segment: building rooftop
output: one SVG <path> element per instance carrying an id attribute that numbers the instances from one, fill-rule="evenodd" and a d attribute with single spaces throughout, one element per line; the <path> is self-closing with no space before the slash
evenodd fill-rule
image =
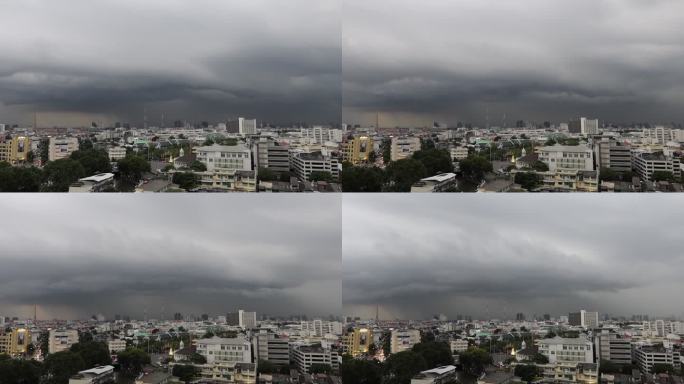
<path id="1" fill-rule="evenodd" d="M 245 145 L 239 143 L 232 146 L 215 144 L 208 146 L 197 147 L 195 151 L 198 152 L 235 152 L 250 151 Z"/>
<path id="2" fill-rule="evenodd" d="M 105 181 L 114 177 L 114 173 L 102 173 L 100 174 L 95 175 L 88 177 L 80 179 L 79 180 L 79 181 L 84 182 L 93 182 L 97 183 L 100 182 Z"/>
<path id="3" fill-rule="evenodd" d="M 572 146 L 556 144 L 557 145 L 540 147 L 538 149 L 539 151 L 550 152 L 586 152 L 591 151 L 587 146 L 583 145 Z"/>

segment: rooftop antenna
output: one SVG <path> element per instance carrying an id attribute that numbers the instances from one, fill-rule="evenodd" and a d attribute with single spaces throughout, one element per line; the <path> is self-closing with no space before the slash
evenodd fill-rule
<path id="1" fill-rule="evenodd" d="M 161 118 L 161 128 L 165 128 L 166 127 L 165 122 L 165 115 L 162 111 Z"/>
<path id="2" fill-rule="evenodd" d="M 148 128 L 147 113 L 147 109 L 148 108 L 144 107 L 144 129 L 147 129 Z"/>
<path id="3" fill-rule="evenodd" d="M 379 123 L 380 119 L 380 117 L 379 112 L 376 112 L 376 129 L 379 129 L 380 127 Z"/>
<path id="4" fill-rule="evenodd" d="M 486 110 L 486 128 L 488 129 L 490 128 L 489 119 L 489 107 L 487 107 Z"/>
<path id="5" fill-rule="evenodd" d="M 380 322 L 379 321 L 379 304 L 376 304 L 376 323 Z"/>
<path id="6" fill-rule="evenodd" d="M 34 130 L 37 130 L 38 126 L 37 125 L 37 113 L 38 112 L 34 111 L 33 118 L 33 126 Z"/>
<path id="7" fill-rule="evenodd" d="M 34 324 L 37 323 L 37 304 L 34 304 Z"/>

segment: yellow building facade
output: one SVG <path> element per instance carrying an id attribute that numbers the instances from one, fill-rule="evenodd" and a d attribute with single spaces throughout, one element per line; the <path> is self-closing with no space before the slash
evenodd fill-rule
<path id="1" fill-rule="evenodd" d="M 13 164 L 28 161 L 28 155 L 31 150 L 31 142 L 30 138 L 23 136 L 18 136 L 13 138 L 0 141 L 0 162 L 6 162 Z"/>

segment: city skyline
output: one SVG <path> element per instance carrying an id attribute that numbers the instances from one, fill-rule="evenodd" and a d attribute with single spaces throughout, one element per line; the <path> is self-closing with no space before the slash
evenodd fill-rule
<path id="1" fill-rule="evenodd" d="M 266 0 L 244 2 L 203 0 L 194 2 L 180 1 L 72 1 L 68 5 L 40 0 L 28 2 L 0 1 L 0 21 L 4 27 L 0 42 L 3 59 L 0 65 L 0 116 L 4 121 L 32 124 L 35 112 L 39 115 L 39 126 L 67 125 L 88 126 L 92 120 L 102 124 L 124 121 L 142 125 L 144 116 L 157 123 L 163 113 L 168 124 L 177 119 L 219 121 L 240 116 L 257 116 L 263 121 L 325 123 L 340 121 L 340 5 L 339 0 L 274 2 Z"/>
<path id="2" fill-rule="evenodd" d="M 663 0 L 654 2 L 570 0 L 555 1 L 529 0 L 510 2 L 467 0 L 446 1 L 433 0 L 417 3 L 406 0 L 381 0 L 375 1 L 347 0 L 343 9 L 343 93 L 345 122 L 374 125 L 379 113 L 382 127 L 407 126 L 430 126 L 434 120 L 454 124 L 458 121 L 495 126 L 514 126 L 517 120 L 537 121 L 566 121 L 581 116 L 590 116 L 617 123 L 652 121 L 666 123 L 683 120 L 681 102 L 684 98 L 684 72 L 679 64 L 684 58 L 684 41 L 678 32 L 678 18 L 684 11 L 684 4 L 675 0 Z"/>
<path id="3" fill-rule="evenodd" d="M 677 275 L 684 263 L 676 241 L 679 235 L 677 197 L 621 195 L 581 198 L 553 195 L 514 195 L 462 196 L 455 200 L 443 195 L 407 200 L 397 196 L 345 196 L 343 215 L 343 301 L 345 315 L 375 318 L 377 309 L 381 319 L 424 319 L 443 312 L 452 319 L 459 315 L 469 315 L 475 318 L 515 318 L 516 313 L 562 315 L 583 309 L 618 315 L 644 314 L 681 317 L 681 300 L 665 293 L 682 291 L 684 287 Z"/>
<path id="4" fill-rule="evenodd" d="M 259 314 L 325 316 L 339 314 L 341 309 L 340 280 L 340 196 L 324 195 L 278 199 L 237 196 L 228 202 L 208 196 L 195 196 L 191 198 L 131 196 L 122 203 L 120 196 L 111 195 L 85 199 L 67 195 L 35 196 L 7 195 L 0 202 L 3 217 L 12 219 L 0 224 L 0 241 L 3 245 L 0 274 L 0 315 L 33 318 L 34 305 L 38 305 L 41 319 L 86 319 L 99 314 L 111 319 L 116 314 L 140 318 L 159 318 L 163 311 L 168 320 L 174 313 L 219 315 L 243 309 L 255 311 Z"/>

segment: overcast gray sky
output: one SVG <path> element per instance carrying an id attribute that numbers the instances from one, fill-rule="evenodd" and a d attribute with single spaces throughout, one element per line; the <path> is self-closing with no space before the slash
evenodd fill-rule
<path id="1" fill-rule="evenodd" d="M 96 196 L 46 195 L 5 195 L 0 200 L 2 219 L 0 226 L 0 316 L 33 316 L 33 304 L 37 304 L 39 318 L 84 318 L 93 314 L 143 316 L 146 309 L 149 317 L 159 318 L 163 309 L 167 319 L 175 313 L 221 315 L 239 308 L 275 315 L 303 314 L 324 316 L 341 314 L 341 197 L 335 195 L 279 196 L 251 195 L 217 196 Z"/>
<path id="2" fill-rule="evenodd" d="M 682 240 L 684 209 L 684 198 L 679 195 L 569 195 L 535 194 L 450 196 L 446 195 L 399 196 L 401 195 L 344 195 L 343 202 L 343 302 L 345 314 L 375 317 L 376 304 L 383 319 L 405 318 L 420 319 L 443 313 L 454 319 L 458 314 L 484 318 L 515 317 L 516 313 L 561 315 L 584 309 L 619 315 L 639 314 L 684 316 L 684 293 Z"/>
<path id="3" fill-rule="evenodd" d="M 34 110 L 41 125 L 88 123 L 93 120 L 142 122 L 145 106 L 151 123 L 157 124 L 165 112 L 167 122 L 179 119 L 216 121 L 238 116 L 250 116 L 274 122 L 304 121 L 324 123 L 340 121 L 341 77 L 341 0 L 248 0 L 72 0 L 65 2 L 46 0 L 0 0 L 0 121 L 32 122 Z"/>
<path id="4" fill-rule="evenodd" d="M 349 122 L 375 123 L 375 112 L 380 112 L 382 126 L 429 124 L 434 120 L 454 123 L 459 120 L 484 123 L 488 110 L 491 125 L 501 125 L 505 113 L 510 126 L 518 119 L 566 121 L 574 116 L 585 115 L 618 122 L 644 121 L 681 123 L 684 117 L 684 36 L 681 32 L 681 17 L 684 13 L 684 2 L 677 0 L 527 0 L 511 1 L 489 0 L 343 0 L 343 87 L 344 119 Z"/>

